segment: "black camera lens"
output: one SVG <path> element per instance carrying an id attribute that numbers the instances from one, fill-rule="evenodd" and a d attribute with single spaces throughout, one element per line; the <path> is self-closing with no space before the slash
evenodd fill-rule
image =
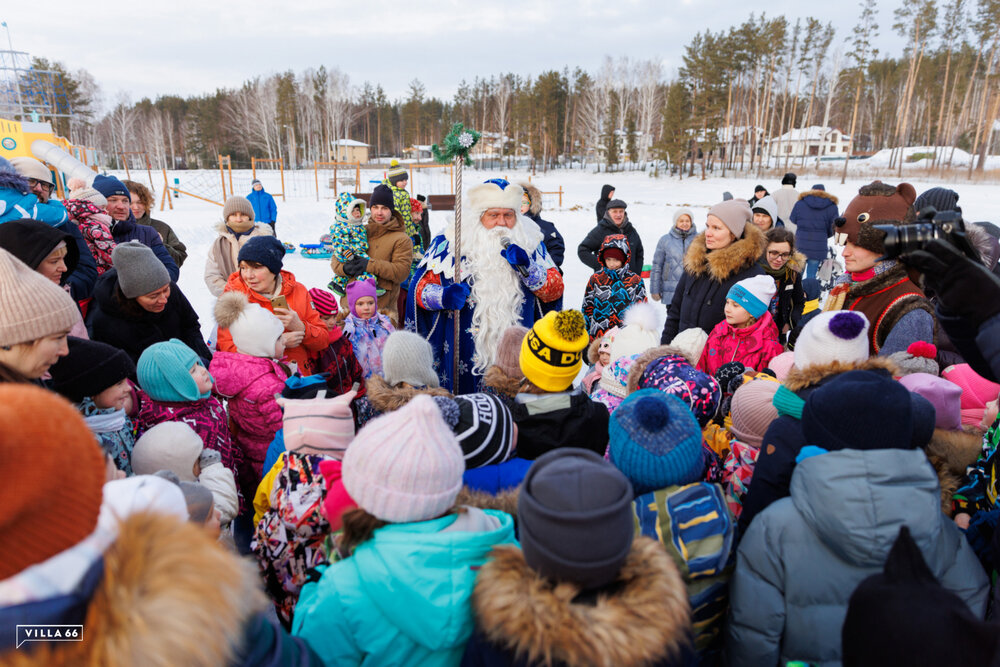
<path id="1" fill-rule="evenodd" d="M 887 225 L 876 225 L 875 228 L 886 234 L 883 244 L 886 256 L 892 258 L 919 250 L 930 240 L 942 237 L 942 232 L 939 226 L 932 223 L 915 223 L 901 226 Z"/>

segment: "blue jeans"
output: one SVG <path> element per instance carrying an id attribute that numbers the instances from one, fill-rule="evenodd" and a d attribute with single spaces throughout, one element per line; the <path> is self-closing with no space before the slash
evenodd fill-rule
<path id="1" fill-rule="evenodd" d="M 803 275 L 803 279 L 814 278 L 817 276 L 818 270 L 822 260 L 808 259 L 807 258 L 805 271 Z"/>

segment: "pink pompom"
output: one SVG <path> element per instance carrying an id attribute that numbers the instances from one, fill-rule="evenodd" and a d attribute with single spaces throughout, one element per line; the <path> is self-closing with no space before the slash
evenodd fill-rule
<path id="1" fill-rule="evenodd" d="M 907 351 L 911 356 L 931 359 L 935 359 L 937 355 L 937 349 L 934 344 L 923 341 L 915 341 L 908 346 Z"/>

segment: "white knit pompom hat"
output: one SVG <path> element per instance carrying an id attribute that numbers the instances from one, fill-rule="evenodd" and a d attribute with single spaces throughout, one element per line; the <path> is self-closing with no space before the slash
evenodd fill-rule
<path id="1" fill-rule="evenodd" d="M 828 364 L 835 361 L 843 363 L 856 363 L 869 359 L 869 321 L 863 314 L 853 311 L 830 311 L 821 313 L 807 323 L 795 343 L 794 356 L 794 366 L 800 370 L 810 366 Z"/>
<path id="2" fill-rule="evenodd" d="M 429 395 L 418 395 L 403 407 L 373 420 L 360 430 L 343 457 L 342 477 L 345 489 L 358 506 L 381 520 L 394 523 L 417 522 L 439 517 L 454 505 L 455 499 L 462 486 L 465 467 L 464 454 L 454 433 L 445 421 L 435 401 Z"/>

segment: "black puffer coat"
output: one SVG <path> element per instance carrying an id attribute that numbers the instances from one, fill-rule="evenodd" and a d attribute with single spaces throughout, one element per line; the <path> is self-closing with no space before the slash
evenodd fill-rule
<path id="1" fill-rule="evenodd" d="M 165 309 L 159 313 L 153 313 L 137 308 L 133 311 L 119 301 L 117 271 L 111 268 L 99 278 L 94 291 L 94 301 L 88 313 L 87 324 L 91 338 L 121 348 L 137 363 L 142 352 L 152 344 L 178 338 L 199 355 L 207 368 L 212 356 L 202 335 L 198 316 L 187 299 L 175 283 L 171 283 L 171 292 Z"/>
<path id="2" fill-rule="evenodd" d="M 634 272 L 641 275 L 642 271 L 644 255 L 642 243 L 637 231 L 631 223 L 626 215 L 623 224 L 619 228 L 605 215 L 578 246 L 578 257 L 586 265 L 595 271 L 603 267 L 598 257 L 598 253 L 606 237 L 615 234 L 624 234 L 628 242 L 631 255 L 628 267 Z"/>
<path id="3" fill-rule="evenodd" d="M 668 311 L 660 343 L 668 345 L 679 332 L 696 327 L 703 329 L 708 334 L 724 317 L 724 308 L 728 292 L 736 282 L 764 272 L 757 261 L 766 248 L 766 240 L 763 233 L 752 224 L 747 224 L 742 238 L 721 249 L 708 251 L 703 232 L 695 238 L 684 257 L 684 272 L 678 284 Z"/>

